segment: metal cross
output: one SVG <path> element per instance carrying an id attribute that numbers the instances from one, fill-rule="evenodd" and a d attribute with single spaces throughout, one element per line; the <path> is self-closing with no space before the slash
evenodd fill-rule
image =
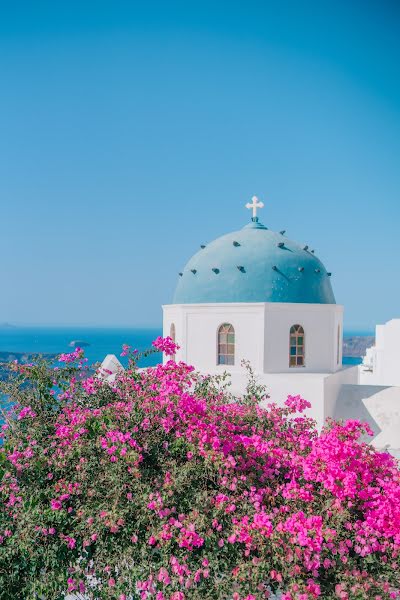
<path id="1" fill-rule="evenodd" d="M 262 201 L 258 201 L 258 200 L 257 196 L 253 196 L 252 199 L 252 203 L 248 203 L 244 206 L 248 209 L 252 209 L 253 213 L 253 218 L 257 218 L 257 210 L 258 208 L 262 208 L 264 207 L 264 203 Z"/>

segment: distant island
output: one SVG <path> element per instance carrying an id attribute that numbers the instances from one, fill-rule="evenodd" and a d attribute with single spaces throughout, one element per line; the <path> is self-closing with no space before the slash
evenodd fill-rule
<path id="1" fill-rule="evenodd" d="M 40 356 L 46 359 L 50 359 L 51 360 L 56 358 L 59 354 L 51 353 L 42 353 L 20 352 L 4 351 L 0 351 L 0 362 L 5 363 L 17 360 L 22 363 L 26 363 L 38 358 Z"/>
<path id="2" fill-rule="evenodd" d="M 344 336 L 343 343 L 343 356 L 350 357 L 361 357 L 365 356 L 367 348 L 375 344 L 375 336 Z"/>
<path id="3" fill-rule="evenodd" d="M 0 324 L 0 329 L 15 329 L 16 327 L 16 326 L 10 323 L 6 322 Z"/>
<path id="4" fill-rule="evenodd" d="M 72 340 L 69 344 L 70 347 L 77 347 L 82 348 L 90 346 L 90 343 L 80 340 Z"/>

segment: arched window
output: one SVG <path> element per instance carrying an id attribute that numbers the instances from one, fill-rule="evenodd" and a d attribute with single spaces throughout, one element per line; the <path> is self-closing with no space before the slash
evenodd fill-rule
<path id="1" fill-rule="evenodd" d="M 175 324 L 173 323 L 171 323 L 170 328 L 170 336 L 171 338 L 175 343 L 176 339 L 176 335 Z M 174 355 L 169 358 L 174 361 L 175 361 L 175 355 Z"/>
<path id="2" fill-rule="evenodd" d="M 341 334 L 340 325 L 338 325 L 337 334 L 337 363 L 339 366 L 340 358 L 340 346 Z"/>
<path id="3" fill-rule="evenodd" d="M 224 323 L 219 327 L 218 332 L 218 345 L 217 364 L 222 365 L 234 365 L 235 343 L 235 334 L 234 327 L 228 323 Z"/>
<path id="4" fill-rule="evenodd" d="M 289 363 L 289 367 L 300 367 L 305 366 L 305 343 L 304 330 L 301 325 L 295 324 L 290 329 L 290 340 Z"/>

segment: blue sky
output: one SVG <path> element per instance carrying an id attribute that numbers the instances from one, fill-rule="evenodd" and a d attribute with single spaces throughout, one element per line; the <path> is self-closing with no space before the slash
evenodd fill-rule
<path id="1" fill-rule="evenodd" d="M 332 281 L 337 301 L 345 305 L 346 327 L 369 329 L 377 322 L 400 316 L 400 10 L 396 1 L 271 1 L 101 2 L 90 2 L 0 2 L 0 237 L 1 267 L 0 321 L 39 324 L 158 325 L 161 321 L 161 303 L 170 303 L 178 273 L 200 244 L 245 225 L 249 216 L 243 205 L 256 193 L 265 203 L 261 220 L 272 229 L 286 229 L 290 238 L 310 244 L 333 275 Z"/>

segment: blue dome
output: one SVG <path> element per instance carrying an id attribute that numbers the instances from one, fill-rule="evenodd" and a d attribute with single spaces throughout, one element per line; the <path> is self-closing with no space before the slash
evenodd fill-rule
<path id="1" fill-rule="evenodd" d="M 251 223 L 238 231 L 222 236 L 204 247 L 191 258 L 180 275 L 173 300 L 173 304 L 252 302 L 269 302 L 335 304 L 335 300 L 330 281 L 330 276 L 319 259 L 306 246 L 302 247 L 281 234 L 269 230 L 259 222 L 257 218 L 253 218 Z"/>

